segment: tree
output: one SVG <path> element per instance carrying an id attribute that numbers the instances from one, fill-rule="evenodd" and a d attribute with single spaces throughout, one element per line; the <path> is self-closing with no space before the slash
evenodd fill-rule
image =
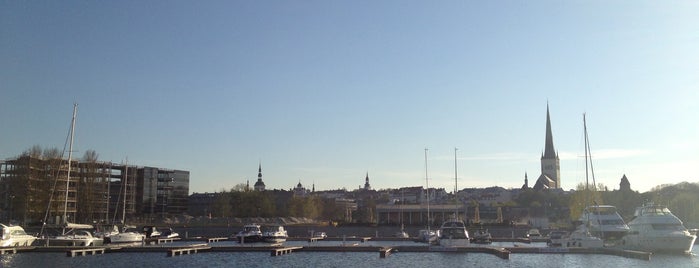
<path id="1" fill-rule="evenodd" d="M 576 220 L 580 218 L 582 212 L 587 206 L 595 204 L 603 204 L 603 199 L 599 191 L 593 187 L 586 187 L 584 183 L 579 183 L 576 188 L 576 191 L 571 194 L 569 203 L 570 213 L 570 217 L 572 220 Z M 601 183 L 597 187 L 604 187 Z"/>
<path id="2" fill-rule="evenodd" d="M 218 196 L 213 203 L 211 207 L 211 211 L 212 217 L 225 218 L 233 215 L 231 203 L 232 203 L 232 193 L 223 191 L 223 192 L 219 193 Z"/>

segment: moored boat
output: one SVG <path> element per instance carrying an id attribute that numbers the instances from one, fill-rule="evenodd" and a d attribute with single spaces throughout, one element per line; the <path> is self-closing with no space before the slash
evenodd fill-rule
<path id="1" fill-rule="evenodd" d="M 284 242 L 287 240 L 288 236 L 287 232 L 283 226 L 277 225 L 273 225 L 275 226 L 271 226 L 265 227 L 264 233 L 263 231 L 262 235 L 262 239 L 264 242 L 275 243 L 279 243 Z"/>
<path id="2" fill-rule="evenodd" d="M 488 230 L 486 229 L 480 229 L 475 231 L 473 235 L 472 242 L 478 244 L 488 244 L 492 243 L 492 237 Z"/>
<path id="3" fill-rule="evenodd" d="M 177 238 L 179 237 L 179 233 L 175 232 L 172 228 L 166 228 L 161 231 L 160 238 Z"/>
<path id="4" fill-rule="evenodd" d="M 607 205 L 593 205 L 586 207 L 581 216 L 580 221 L 589 224 L 589 231 L 604 240 L 617 240 L 622 238 L 629 230 L 629 226 L 624 222 L 623 218 L 619 215 L 615 206 Z"/>
<path id="5" fill-rule="evenodd" d="M 159 230 L 156 226 L 145 226 L 142 228 L 142 232 L 146 237 L 147 238 L 156 238 L 161 236 L 161 232 Z"/>
<path id="6" fill-rule="evenodd" d="M 51 246 L 98 246 L 103 245 L 104 240 L 100 237 L 94 236 L 88 229 L 93 229 L 92 225 L 78 224 L 68 223 L 64 228 L 64 232 L 60 235 L 50 237 L 46 239 L 46 245 Z"/>
<path id="7" fill-rule="evenodd" d="M 452 247 L 465 247 L 470 245 L 470 241 L 468 232 L 465 225 L 463 221 L 456 219 L 450 219 L 443 223 L 439 231 L 440 232 L 439 241 L 439 246 Z"/>
<path id="8" fill-rule="evenodd" d="M 579 226 L 576 230 L 572 232 L 561 246 L 572 248 L 600 248 L 604 247 L 604 241 L 600 238 L 591 234 L 588 230 L 585 224 Z"/>
<path id="9" fill-rule="evenodd" d="M 439 231 L 437 230 L 426 229 L 422 229 L 418 231 L 418 235 L 415 238 L 415 242 L 420 242 L 424 243 L 433 244 L 437 243 L 439 239 Z"/>
<path id="10" fill-rule="evenodd" d="M 396 232 L 394 236 L 398 238 L 409 238 L 409 234 L 403 230 L 399 230 L 401 231 Z"/>
<path id="11" fill-rule="evenodd" d="M 684 227 L 683 222 L 673 214 L 667 207 L 651 203 L 647 203 L 642 206 L 637 208 L 634 214 L 634 218 L 628 223 L 630 230 L 622 240 L 622 245 L 627 248 L 655 252 L 678 253 L 684 253 L 691 252 L 697 236 Z"/>
<path id="12" fill-rule="evenodd" d="M 142 233 L 135 231 L 135 226 L 124 226 L 120 232 L 116 234 L 112 234 L 109 239 L 111 243 L 126 243 L 143 242 L 146 236 Z"/>
<path id="13" fill-rule="evenodd" d="M 565 241 L 565 247 L 597 248 L 601 248 L 604 247 L 604 240 L 598 236 L 596 236 L 591 233 L 589 228 L 592 224 L 590 221 L 594 219 L 590 215 L 591 210 L 589 206 L 583 210 L 581 217 L 581 223 L 577 226 L 576 230 L 571 233 Z M 588 164 L 592 167 L 592 162 L 590 156 L 590 151 L 585 115 L 583 113 L 585 152 L 585 172 L 586 176 L 585 189 L 587 190 L 589 185 L 588 168 Z M 585 203 L 588 205 L 590 196 L 588 191 L 586 191 Z M 594 173 L 591 168 L 590 170 L 592 174 L 593 181 L 592 185 L 595 186 Z M 595 216 L 594 220 L 601 220 L 601 217 Z M 602 224 L 598 222 L 594 224 Z"/>
<path id="14" fill-rule="evenodd" d="M 547 245 L 553 247 L 562 246 L 567 240 L 569 235 L 567 231 L 558 230 L 554 230 L 549 233 L 548 238 Z"/>
<path id="15" fill-rule="evenodd" d="M 0 247 L 30 246 L 38 238 L 35 236 L 27 234 L 23 228 L 19 226 L 11 226 L 0 224 L 0 235 L 1 233 L 0 242 Z"/>
<path id="16" fill-rule="evenodd" d="M 244 225 L 243 230 L 237 233 L 235 236 L 238 242 L 241 243 L 258 242 L 262 241 L 262 236 L 261 227 L 259 224 L 253 223 L 252 224 L 248 224 Z"/>

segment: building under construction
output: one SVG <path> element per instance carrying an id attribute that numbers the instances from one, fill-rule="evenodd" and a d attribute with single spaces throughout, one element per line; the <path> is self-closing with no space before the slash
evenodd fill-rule
<path id="1" fill-rule="evenodd" d="M 122 221 L 147 223 L 159 221 L 173 215 L 182 215 L 187 209 L 189 187 L 189 172 L 151 167 L 140 167 L 131 165 L 92 161 L 71 161 L 70 176 L 68 176 L 68 160 L 59 158 L 46 158 L 25 155 L 0 163 L 0 218 L 4 223 L 13 221 L 24 225 L 72 223 L 117 223 Z"/>

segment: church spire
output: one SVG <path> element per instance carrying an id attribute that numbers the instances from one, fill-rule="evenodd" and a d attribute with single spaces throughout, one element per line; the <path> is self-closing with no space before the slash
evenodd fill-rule
<path id="1" fill-rule="evenodd" d="M 534 186 L 534 189 L 541 188 L 542 184 L 546 188 L 561 188 L 560 178 L 560 160 L 554 148 L 549 109 L 548 101 L 547 103 L 546 122 L 546 137 L 544 151 L 541 158 L 541 175 Z"/>
<path id="2" fill-rule="evenodd" d="M 549 111 L 549 106 L 547 102 L 546 123 L 546 132 L 545 149 L 542 158 L 552 159 L 557 158 L 557 155 L 554 148 L 553 141 L 551 126 L 551 123 Z"/>
<path id="3" fill-rule="evenodd" d="M 258 179 L 256 183 L 254 185 L 255 190 L 258 191 L 264 191 L 266 186 L 262 180 L 261 161 L 260 162 L 258 169 Z"/>
<path id="4" fill-rule="evenodd" d="M 366 190 L 370 190 L 371 188 L 369 182 L 368 171 L 366 174 L 364 188 Z"/>

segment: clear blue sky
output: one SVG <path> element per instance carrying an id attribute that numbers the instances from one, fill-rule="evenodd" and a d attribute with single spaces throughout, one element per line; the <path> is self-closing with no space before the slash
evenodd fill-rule
<path id="1" fill-rule="evenodd" d="M 190 192 L 213 192 L 256 179 L 260 160 L 267 188 L 288 189 L 300 181 L 319 190 L 360 187 L 368 171 L 372 186 L 377 189 L 425 185 L 424 148 L 428 148 L 430 186 L 454 189 L 454 147 L 458 148 L 459 187 L 520 187 L 527 171 L 531 186 L 540 173 L 540 158 L 544 145 L 546 105 L 550 106 L 555 149 L 560 153 L 563 188 L 570 189 L 584 180 L 582 113 L 586 113 L 597 180 L 614 190 L 625 173 L 635 190 L 646 191 L 657 184 L 699 180 L 699 1 L 388 1 L 1 1 L 0 11 L 0 159 L 12 158 L 34 145 L 62 148 L 68 131 L 73 103 L 79 103 L 75 143 L 77 157 L 89 149 L 97 151 L 100 160 L 130 163 L 191 171 Z"/>

